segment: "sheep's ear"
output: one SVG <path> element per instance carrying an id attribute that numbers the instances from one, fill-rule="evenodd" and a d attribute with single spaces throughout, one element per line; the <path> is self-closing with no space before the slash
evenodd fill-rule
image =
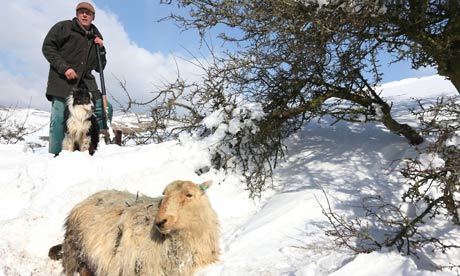
<path id="1" fill-rule="evenodd" d="M 202 183 L 198 185 L 200 189 L 204 192 L 205 191 L 212 186 L 213 181 L 212 180 L 208 180 L 208 181 Z"/>

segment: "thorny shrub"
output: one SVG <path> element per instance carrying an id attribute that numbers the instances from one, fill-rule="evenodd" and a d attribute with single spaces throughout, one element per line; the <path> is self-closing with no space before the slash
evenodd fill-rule
<path id="1" fill-rule="evenodd" d="M 21 141 L 24 141 L 26 136 L 35 132 L 40 129 L 28 129 L 26 125 L 29 115 L 28 113 L 23 121 L 18 121 L 13 119 L 12 115 L 16 108 L 12 107 L 7 108 L 1 108 L 0 117 L 0 144 L 15 144 Z"/>
<path id="2" fill-rule="evenodd" d="M 403 160 L 400 172 L 406 180 L 408 187 L 403 194 L 400 204 L 390 203 L 380 196 L 366 197 L 358 208 L 364 211 L 364 216 L 351 219 L 337 213 L 333 210 L 327 198 L 327 206 L 321 206 L 332 227 L 326 234 L 333 237 L 337 245 L 346 247 L 357 253 L 366 253 L 385 248 L 394 248 L 403 253 L 416 256 L 427 251 L 445 253 L 449 250 L 459 250 L 460 246 L 447 239 L 446 233 L 457 229 L 460 224 L 459 216 L 460 198 L 460 96 L 447 98 L 439 98 L 434 105 L 427 105 L 418 100 L 419 109 L 411 112 L 419 119 L 421 127 L 421 133 L 428 138 L 426 142 L 418 148 L 419 154 L 417 158 L 408 158 Z M 437 264 L 437 269 L 448 268 L 459 270 L 460 264 Z M 432 230 L 431 226 L 441 224 L 445 226 L 444 235 Z"/>

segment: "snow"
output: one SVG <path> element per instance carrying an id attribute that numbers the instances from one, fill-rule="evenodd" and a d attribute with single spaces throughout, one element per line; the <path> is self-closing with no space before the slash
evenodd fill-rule
<path id="1" fill-rule="evenodd" d="M 413 260 L 404 257 L 394 252 L 374 252 L 369 254 L 363 254 L 359 255 L 350 263 L 346 265 L 340 270 L 329 275 L 332 276 L 343 276 L 347 275 L 360 276 L 382 276 L 405 275 L 423 275 L 427 276 L 429 275 L 436 276 L 449 275 L 451 274 L 440 272 L 418 271 L 415 263 Z"/>
<path id="2" fill-rule="evenodd" d="M 450 137 L 446 142 L 446 146 L 452 146 L 459 147 L 460 145 L 460 133 L 458 132 L 456 132 L 453 137 Z"/>
<path id="3" fill-rule="evenodd" d="M 421 164 L 421 166 L 420 166 L 422 170 L 426 170 L 431 168 L 433 169 L 440 168 L 444 167 L 445 163 L 445 161 L 441 158 L 440 158 L 438 154 L 432 153 L 422 153 L 418 158 Z"/>
<path id="4" fill-rule="evenodd" d="M 396 96 L 400 99 L 417 98 L 421 97 L 425 98 L 433 96 L 446 95 L 451 94 L 455 89 L 450 81 L 446 81 L 444 77 L 437 75 L 428 77 L 403 79 L 403 80 L 386 83 L 382 85 L 383 93 L 384 96 Z"/>
<path id="5" fill-rule="evenodd" d="M 199 183 L 212 179 L 215 183 L 207 192 L 221 223 L 221 242 L 222 254 L 219 262 L 200 271 L 197 275 L 294 275 L 298 276 L 319 275 L 456 275 L 455 271 L 433 269 L 432 260 L 447 264 L 458 262 L 460 255 L 458 251 L 448 254 L 426 254 L 418 258 L 404 255 L 390 249 L 356 255 L 345 248 L 337 248 L 324 231 L 331 228 L 322 211 L 327 195 L 333 209 L 349 217 L 359 215 L 356 207 L 364 196 L 379 195 L 391 202 L 400 202 L 405 185 L 401 175 L 393 170 L 402 158 L 415 155 L 415 151 L 404 138 L 392 134 L 379 124 L 340 123 L 330 126 L 326 122 L 310 124 L 287 140 L 288 152 L 286 158 L 274 171 L 274 189 L 263 194 L 262 199 L 250 200 L 242 176 L 236 173 L 225 174 L 215 169 L 200 175 L 195 171 L 210 165 L 209 149 L 216 142 L 223 114 L 215 113 L 206 118 L 206 124 L 216 128 L 215 135 L 201 141 L 193 136 L 182 135 L 179 140 L 150 145 L 122 147 L 102 144 L 94 156 L 79 152 L 64 152 L 55 158 L 47 152 L 47 142 L 39 139 L 47 135 L 49 114 L 42 111 L 17 109 L 9 115 L 19 123 L 27 117 L 28 128 L 40 129 L 18 144 L 0 144 L 0 275 L 61 275 L 61 262 L 50 260 L 47 255 L 50 247 L 61 242 L 64 234 L 62 226 L 66 216 L 73 206 L 93 193 L 105 189 L 117 189 L 154 196 L 160 195 L 165 185 L 176 179 L 190 180 Z M 456 95 L 455 88 L 440 76 L 405 80 L 382 85 L 382 94 L 394 102 L 393 113 L 398 120 L 416 125 L 415 119 L 410 116 L 407 110 L 413 103 L 411 97 L 430 98 L 440 95 Z M 443 230 L 448 239 L 458 244 L 460 234 L 459 229 L 441 224 L 433 226 L 433 231 Z M 438 166 L 443 161 L 434 156 L 422 156 L 423 164 Z M 255 119 L 264 115 L 256 104 L 250 108 Z M 221 132 L 238 129 L 238 121 L 222 128 Z M 32 142 L 43 146 L 38 148 L 29 146 Z M 458 145 L 457 137 L 450 142 Z"/>

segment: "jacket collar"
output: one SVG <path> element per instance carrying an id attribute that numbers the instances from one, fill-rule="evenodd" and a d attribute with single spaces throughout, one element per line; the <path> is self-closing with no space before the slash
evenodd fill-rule
<path id="1" fill-rule="evenodd" d="M 72 20 L 73 24 L 72 25 L 72 29 L 82 34 L 83 35 L 87 36 L 87 34 L 95 30 L 96 29 L 94 25 L 92 24 L 91 23 L 90 30 L 86 30 L 80 23 L 76 17 L 75 16 Z"/>
<path id="2" fill-rule="evenodd" d="M 72 30 L 76 31 L 80 33 L 85 36 L 90 32 L 88 31 L 82 26 L 81 25 L 76 17 L 75 16 L 72 20 Z M 102 39 L 103 39 L 101 34 L 95 25 L 91 24 L 90 31 Z"/>

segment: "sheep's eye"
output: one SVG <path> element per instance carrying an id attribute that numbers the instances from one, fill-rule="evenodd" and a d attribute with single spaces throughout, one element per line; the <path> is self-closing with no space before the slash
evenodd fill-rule
<path id="1" fill-rule="evenodd" d="M 193 197 L 193 194 L 189 194 L 191 193 L 187 194 L 186 193 L 186 197 L 191 198 Z"/>

